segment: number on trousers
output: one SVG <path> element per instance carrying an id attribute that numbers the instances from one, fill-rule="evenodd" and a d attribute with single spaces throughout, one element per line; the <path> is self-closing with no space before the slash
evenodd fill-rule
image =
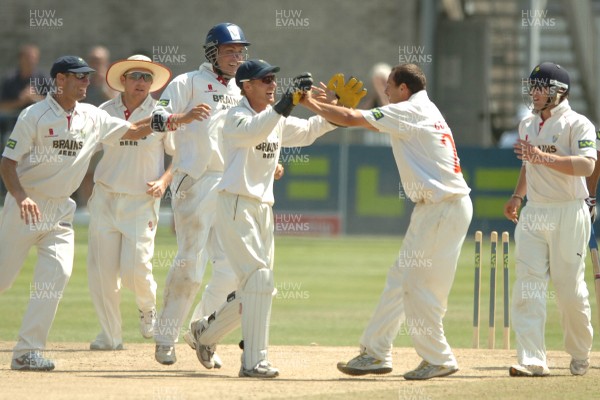
<path id="1" fill-rule="evenodd" d="M 442 139 L 441 141 L 443 145 L 446 145 L 448 142 L 452 148 L 454 161 L 454 172 L 456 173 L 460 173 L 461 171 L 461 167 L 460 167 L 457 153 L 454 141 L 453 140 L 452 135 L 447 133 L 442 133 Z"/>

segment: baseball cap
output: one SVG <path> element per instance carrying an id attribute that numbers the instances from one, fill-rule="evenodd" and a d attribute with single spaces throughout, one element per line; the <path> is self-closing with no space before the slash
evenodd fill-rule
<path id="1" fill-rule="evenodd" d="M 563 89 L 568 92 L 570 85 L 570 79 L 567 71 L 559 65 L 551 62 L 544 62 L 535 67 L 531 73 L 529 79 L 530 86 L 531 85 L 554 86 Z"/>
<path id="2" fill-rule="evenodd" d="M 57 59 L 53 64 L 51 68 L 50 74 L 51 78 L 56 78 L 57 73 L 64 73 L 68 72 L 79 73 L 88 73 L 95 72 L 95 70 L 89 67 L 89 66 L 81 57 L 75 56 L 62 56 Z"/>
<path id="3" fill-rule="evenodd" d="M 152 74 L 153 80 L 149 90 L 151 92 L 159 90 L 167 84 L 171 76 L 171 72 L 170 69 L 160 64 L 152 62 L 152 61 L 149 57 L 142 55 L 133 55 L 125 60 L 117 61 L 110 66 L 107 72 L 106 79 L 109 86 L 113 89 L 122 92 L 126 91 L 119 78 L 124 74 L 129 71 L 138 69 L 147 70 Z"/>
<path id="4" fill-rule="evenodd" d="M 276 73 L 280 71 L 280 67 L 270 65 L 270 64 L 263 60 L 254 59 L 252 60 L 248 60 L 242 63 L 239 67 L 236 73 L 236 83 L 238 87 L 242 88 L 242 83 L 249 80 L 262 78 L 270 73 Z"/>

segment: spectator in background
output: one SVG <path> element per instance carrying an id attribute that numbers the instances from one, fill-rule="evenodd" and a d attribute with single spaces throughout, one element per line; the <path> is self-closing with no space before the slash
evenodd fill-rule
<path id="1" fill-rule="evenodd" d="M 18 64 L 16 68 L 8 73 L 2 80 L 0 91 L 0 151 L 2 151 L 3 147 L 15 124 L 18 116 L 21 111 L 28 106 L 44 98 L 50 87 L 50 77 L 38 69 L 40 53 L 39 48 L 35 45 L 31 44 L 27 44 L 20 47 L 18 55 Z M 3 185 L 0 182 L 0 194 L 5 192 Z"/>
<path id="2" fill-rule="evenodd" d="M 96 73 L 90 76 L 90 82 L 84 102 L 99 106 L 109 100 L 116 96 L 118 92 L 111 89 L 106 82 L 106 75 L 110 62 L 110 52 L 106 47 L 97 45 L 91 48 L 89 52 L 87 61 L 91 68 L 95 69 Z M 92 158 L 89 164 L 88 169 L 80 187 L 77 189 L 76 199 L 78 206 L 82 208 L 86 207 L 88 200 L 91 196 L 94 185 L 93 177 L 95 169 L 102 155 L 102 151 L 100 149 Z"/>
<path id="3" fill-rule="evenodd" d="M 389 100 L 385 94 L 385 89 L 388 77 L 391 71 L 391 66 L 385 63 L 376 63 L 371 69 L 369 74 L 371 79 L 372 88 L 363 99 L 360 105 L 360 108 L 367 109 L 375 108 L 389 104 Z"/>
<path id="4" fill-rule="evenodd" d="M 49 76 L 38 70 L 40 52 L 38 47 L 34 45 L 28 44 L 20 48 L 18 56 L 18 66 L 3 78 L 0 95 L 0 112 L 15 115 L 15 120 L 21 110 L 34 103 L 43 99 L 48 91 L 50 84 L 50 80 Z"/>
<path id="5" fill-rule="evenodd" d="M 98 106 L 111 99 L 119 93 L 109 87 L 106 81 L 106 74 L 110 64 L 110 52 L 105 46 L 94 46 L 89 51 L 87 61 L 91 68 L 94 68 L 97 72 L 91 76 L 90 83 L 85 100 L 85 102 Z"/>

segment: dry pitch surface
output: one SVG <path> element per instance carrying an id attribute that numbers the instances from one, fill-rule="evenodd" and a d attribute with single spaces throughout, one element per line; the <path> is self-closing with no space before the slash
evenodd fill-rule
<path id="1" fill-rule="evenodd" d="M 150 344 L 129 344 L 124 351 L 89 352 L 85 343 L 52 343 L 45 355 L 55 360 L 57 367 L 55 371 L 46 373 L 10 371 L 9 366 L 13 342 L 0 342 L 0 399 L 26 398 L 50 400 L 59 399 L 134 399 L 169 400 L 208 399 L 287 399 L 294 398 L 317 399 L 386 399 L 409 400 L 444 399 L 585 399 L 600 398 L 600 352 L 593 353 L 590 371 L 584 377 L 573 377 L 569 371 L 569 355 L 560 351 L 551 351 L 548 358 L 552 376 L 545 378 L 509 378 L 507 369 L 515 360 L 515 350 L 454 349 L 461 369 L 456 375 L 420 382 L 410 382 L 403 379 L 401 374 L 417 366 L 420 360 L 411 348 L 394 349 L 394 372 L 381 376 L 350 377 L 338 372 L 335 366 L 337 361 L 350 359 L 357 354 L 357 349 L 348 347 L 292 346 L 271 346 L 270 359 L 280 370 L 280 377 L 270 380 L 238 378 L 240 351 L 235 345 L 220 346 L 218 351 L 224 362 L 223 369 L 206 371 L 198 362 L 193 351 L 184 343 L 177 344 L 177 363 L 171 366 L 159 365 L 154 359 L 154 346 Z"/>

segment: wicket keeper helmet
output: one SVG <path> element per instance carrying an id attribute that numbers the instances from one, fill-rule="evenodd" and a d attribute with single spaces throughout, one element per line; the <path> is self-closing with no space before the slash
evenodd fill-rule
<path id="1" fill-rule="evenodd" d="M 218 46 L 225 44 L 240 44 L 248 47 L 250 44 L 246 39 L 244 34 L 240 27 L 232 23 L 221 23 L 212 27 L 207 34 L 204 46 L 206 59 L 216 68 L 219 68 L 217 64 Z"/>

